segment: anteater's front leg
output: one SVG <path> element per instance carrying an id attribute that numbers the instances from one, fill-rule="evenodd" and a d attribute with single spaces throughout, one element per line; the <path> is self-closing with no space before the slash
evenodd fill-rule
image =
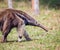
<path id="1" fill-rule="evenodd" d="M 25 24 L 21 24 L 23 25 L 18 25 L 18 30 L 17 28 L 18 32 L 18 41 L 20 42 L 22 40 L 22 36 L 24 36 L 26 40 L 30 41 L 31 40 L 28 34 L 26 33 L 25 28 Z"/>
<path id="2" fill-rule="evenodd" d="M 18 24 L 17 30 L 18 34 L 18 41 L 20 42 L 22 39 L 22 37 L 24 33 L 24 24 Z"/>
<path id="3" fill-rule="evenodd" d="M 25 29 L 24 32 L 24 36 L 27 41 L 31 41 L 31 39 Z"/>

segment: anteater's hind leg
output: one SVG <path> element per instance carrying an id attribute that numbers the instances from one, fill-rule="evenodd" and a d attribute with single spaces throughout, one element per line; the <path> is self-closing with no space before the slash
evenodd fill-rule
<path id="1" fill-rule="evenodd" d="M 11 31 L 10 26 L 10 22 L 6 20 L 4 23 L 2 31 L 3 35 L 2 33 L 2 42 L 6 42 L 7 41 L 7 37 L 10 31 Z"/>

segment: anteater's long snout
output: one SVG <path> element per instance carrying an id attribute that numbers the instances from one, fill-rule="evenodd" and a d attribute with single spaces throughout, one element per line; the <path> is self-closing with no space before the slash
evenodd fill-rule
<path id="1" fill-rule="evenodd" d="M 41 24 L 40 24 L 37 22 L 36 21 L 32 22 L 30 20 L 29 25 L 36 26 L 41 28 L 47 32 L 48 32 L 48 29 L 44 26 Z"/>
<path id="2" fill-rule="evenodd" d="M 36 27 L 37 26 L 41 28 L 47 32 L 48 32 L 48 29 L 44 26 L 41 24 L 36 23 Z"/>

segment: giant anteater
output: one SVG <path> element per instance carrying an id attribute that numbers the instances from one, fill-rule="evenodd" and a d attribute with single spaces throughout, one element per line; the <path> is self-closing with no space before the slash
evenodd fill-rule
<path id="1" fill-rule="evenodd" d="M 26 39 L 27 40 L 31 40 L 28 34 L 27 35 L 25 28 L 24 30 L 25 25 L 30 25 L 40 27 L 46 31 L 47 32 L 48 31 L 45 27 L 40 24 L 34 19 L 26 13 L 20 10 L 8 9 L 6 9 L 0 12 L 0 29 L 2 33 L 2 42 L 6 42 L 7 40 L 7 36 L 11 30 L 12 28 L 16 27 L 17 28 L 18 36 L 18 42 L 19 40 L 20 42 L 23 35 Z"/>

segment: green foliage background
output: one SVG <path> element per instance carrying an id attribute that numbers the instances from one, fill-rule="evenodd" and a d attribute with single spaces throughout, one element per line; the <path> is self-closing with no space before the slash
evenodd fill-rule
<path id="1" fill-rule="evenodd" d="M 40 4 L 40 5 L 44 5 L 45 6 L 46 5 L 50 8 L 60 9 L 60 0 L 39 0 Z M 26 2 L 24 3 L 28 2 L 31 2 L 31 0 L 12 0 L 15 2 Z M 0 0 L 0 2 L 2 1 L 6 1 L 4 0 Z"/>
<path id="2" fill-rule="evenodd" d="M 60 0 L 39 0 L 40 4 L 44 5 L 48 5 L 46 6 L 53 8 L 58 8 L 56 9 L 60 8 Z M 28 2 L 32 0 L 30 0 L 13 0 L 17 2 L 21 1 Z"/>
<path id="3" fill-rule="evenodd" d="M 60 8 L 60 0 L 40 0 L 40 3 L 44 5 L 48 5 L 50 7 L 56 8 Z"/>

